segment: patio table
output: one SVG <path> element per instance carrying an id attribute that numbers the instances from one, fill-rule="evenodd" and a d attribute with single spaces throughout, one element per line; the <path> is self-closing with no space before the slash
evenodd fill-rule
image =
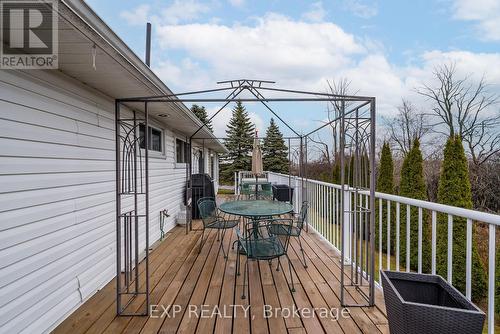
<path id="1" fill-rule="evenodd" d="M 251 219 L 252 224 L 255 237 L 257 237 L 257 228 L 258 220 L 261 218 L 277 216 L 288 213 L 293 212 L 293 207 L 290 203 L 266 200 L 239 200 L 235 201 L 225 202 L 220 205 L 219 209 L 227 214 L 245 217 Z M 243 232 L 246 236 L 246 227 Z"/>
<path id="2" fill-rule="evenodd" d="M 263 184 L 270 183 L 267 179 L 261 178 L 263 179 L 257 179 L 259 180 L 253 179 L 246 179 L 241 181 L 241 183 L 243 183 L 251 185 L 259 185 Z"/>
<path id="3" fill-rule="evenodd" d="M 238 201 L 232 201 L 221 203 L 219 209 L 228 214 L 250 218 L 254 219 L 258 219 L 262 217 L 278 216 L 284 214 L 289 213 L 293 211 L 293 207 L 290 203 L 266 200 L 240 200 Z"/>

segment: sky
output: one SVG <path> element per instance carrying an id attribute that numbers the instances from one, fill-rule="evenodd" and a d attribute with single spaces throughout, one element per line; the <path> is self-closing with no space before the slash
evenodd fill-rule
<path id="1" fill-rule="evenodd" d="M 274 87 L 326 92 L 327 82 L 347 78 L 353 93 L 377 97 L 377 114 L 379 118 L 388 118 L 395 114 L 402 98 L 410 99 L 422 110 L 431 108 L 431 104 L 415 91 L 424 84 L 433 85 L 433 69 L 441 64 L 455 63 L 459 76 L 469 76 L 473 81 L 484 77 L 491 85 L 489 89 L 500 92 L 500 0 L 422 0 L 412 1 L 390 0 L 331 0 L 317 1 L 281 0 L 255 1 L 245 0 L 175 0 L 171 1 L 149 0 L 86 0 L 106 23 L 123 39 L 140 58 L 144 58 L 146 21 L 153 24 L 151 68 L 176 93 L 200 89 L 214 88 L 216 81 L 245 78 L 277 81 Z M 294 128 L 303 133 L 320 125 L 326 118 L 326 104 L 274 106 L 277 112 Z M 272 115 L 256 104 L 249 104 L 247 109 L 258 129 L 263 132 Z M 214 119 L 215 133 L 222 137 L 231 112 L 227 109 Z M 205 105 L 210 114 L 218 109 L 218 104 Z M 290 134 L 281 123 L 285 135 Z"/>

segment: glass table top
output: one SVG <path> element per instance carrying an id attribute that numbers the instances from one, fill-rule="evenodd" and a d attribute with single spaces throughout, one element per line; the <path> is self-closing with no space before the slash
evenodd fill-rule
<path id="1" fill-rule="evenodd" d="M 265 179 L 260 179 L 258 180 L 244 180 L 241 182 L 242 184 L 257 185 L 267 184 L 271 184 L 272 183 Z"/>
<path id="2" fill-rule="evenodd" d="M 253 217 L 275 216 L 288 213 L 292 211 L 294 207 L 290 204 L 285 202 L 272 201 L 268 200 L 242 200 L 240 201 L 235 201 L 225 202 L 219 205 L 219 209 L 224 212 L 229 214 L 242 216 Z"/>

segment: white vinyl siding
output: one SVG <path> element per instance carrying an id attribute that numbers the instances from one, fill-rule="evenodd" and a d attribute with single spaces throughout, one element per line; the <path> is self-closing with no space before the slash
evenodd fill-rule
<path id="1" fill-rule="evenodd" d="M 61 74 L 33 71 L 29 73 L 2 71 L 0 81 L 0 333 L 8 333 L 49 331 L 115 276 L 115 182 L 114 101 Z M 186 170 L 175 168 L 175 143 L 173 133 L 167 128 L 155 123 L 163 132 L 163 154 L 151 154 L 150 165 L 150 244 L 159 239 L 159 210 L 168 209 L 171 215 L 167 224 L 167 229 L 173 226 L 175 217 L 181 206 Z"/>

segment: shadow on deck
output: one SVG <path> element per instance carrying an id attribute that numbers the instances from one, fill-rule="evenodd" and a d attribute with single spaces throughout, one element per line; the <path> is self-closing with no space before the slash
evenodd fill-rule
<path id="1" fill-rule="evenodd" d="M 292 239 L 289 255 L 294 271 L 296 293 L 291 293 L 288 284 L 290 280 L 288 271 L 276 271 L 276 260 L 271 267 L 264 261 L 249 263 L 249 291 L 247 299 L 241 299 L 244 275 L 236 276 L 236 250 L 230 250 L 228 260 L 224 259 L 217 240 L 216 232 L 211 231 L 202 251 L 197 253 L 201 232 L 194 231 L 186 235 L 183 227 L 178 226 L 172 229 L 150 254 L 150 272 L 151 304 L 158 306 L 154 316 L 116 317 L 115 280 L 110 282 L 92 297 L 55 329 L 54 333 L 228 333 L 359 333 L 389 333 L 381 291 L 377 291 L 377 307 L 350 308 L 342 314 L 340 303 L 340 258 L 338 253 L 314 232 L 303 233 L 303 244 L 309 268 L 304 268 L 299 259 L 300 251 L 297 240 Z M 362 302 L 361 294 L 353 289 L 347 292 L 348 303 Z M 224 242 L 227 250 L 236 237 L 236 232 L 227 233 Z M 145 299 L 139 296 L 130 306 L 139 309 Z M 171 308 L 168 315 L 160 316 L 169 305 L 177 305 L 176 312 Z M 194 229 L 201 229 L 200 221 L 194 224 Z"/>

